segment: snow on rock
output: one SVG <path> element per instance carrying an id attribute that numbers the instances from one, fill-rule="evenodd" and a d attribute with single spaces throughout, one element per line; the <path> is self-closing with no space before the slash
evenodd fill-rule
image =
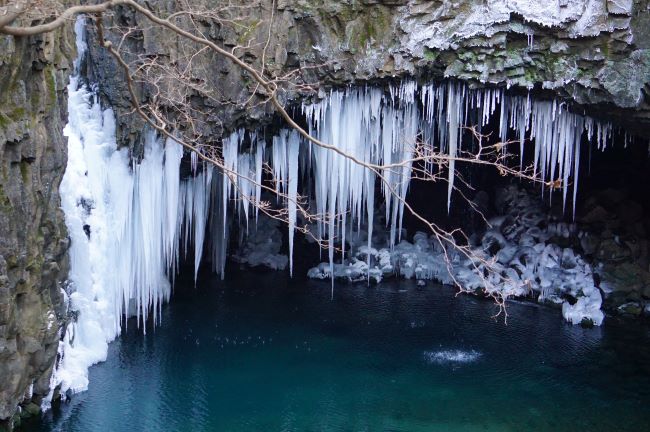
<path id="1" fill-rule="evenodd" d="M 450 248 L 445 252 L 434 236 L 418 231 L 413 237 L 413 243 L 404 239 L 392 248 L 387 246 L 377 249 L 351 242 L 351 251 L 343 262 L 334 265 L 334 277 L 352 282 L 367 281 L 379 282 L 386 277 L 397 276 L 407 279 L 434 280 L 444 284 L 453 284 L 455 279 L 465 290 L 499 295 L 504 298 L 537 295 L 539 300 L 563 305 L 563 315 L 568 322 L 578 324 L 589 321 L 595 325 L 601 325 L 604 318 L 601 308 L 602 300 L 600 292 L 594 285 L 592 267 L 570 248 L 563 248 L 553 241 L 558 238 L 578 237 L 574 225 L 556 221 L 549 215 L 539 198 L 516 186 L 510 186 L 500 191 L 497 204 L 505 214 L 490 220 L 491 226 L 474 249 L 475 263 Z M 332 275 L 327 263 L 322 263 L 308 271 L 308 278 L 329 279 Z M 491 271 L 486 280 L 478 276 L 485 268 L 483 261 L 491 262 Z M 576 299 L 572 305 L 565 298 Z"/>
<path id="2" fill-rule="evenodd" d="M 523 18 L 522 28 L 530 23 L 546 27 L 563 27 L 570 38 L 596 36 L 602 32 L 614 31 L 614 21 L 607 19 L 608 12 L 617 15 L 630 15 L 632 10 L 632 0 L 580 0 L 558 1 L 518 0 L 491 0 L 484 2 L 476 2 L 461 7 L 451 2 L 444 2 L 440 5 L 429 6 L 428 14 L 417 13 L 421 6 L 416 2 L 407 6 L 413 11 L 402 18 L 400 24 L 406 39 L 403 43 L 410 51 L 417 52 L 424 47 L 443 50 L 452 48 L 463 41 L 476 37 L 484 37 L 489 38 L 502 31 L 502 27 L 512 21 L 512 15 L 517 15 Z"/>
<path id="3" fill-rule="evenodd" d="M 573 324 L 580 324 L 585 320 L 599 326 L 601 325 L 604 319 L 604 313 L 601 311 L 602 299 L 600 292 L 595 288 L 577 299 L 576 303 L 572 305 L 565 301 L 562 305 L 562 313 L 564 318 L 569 322 Z"/>

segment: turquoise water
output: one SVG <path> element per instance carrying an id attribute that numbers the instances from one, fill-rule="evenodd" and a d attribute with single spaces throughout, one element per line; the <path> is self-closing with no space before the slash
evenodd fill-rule
<path id="1" fill-rule="evenodd" d="M 90 388 L 27 428 L 31 431 L 537 431 L 650 431 L 650 329 L 609 320 L 603 328 L 585 329 L 563 323 L 559 311 L 528 304 L 510 304 L 508 325 L 492 319 L 493 303 L 466 296 L 454 298 L 452 289 L 431 285 L 420 290 L 414 283 L 393 281 L 371 288 L 361 285 L 337 285 L 331 300 L 330 284 L 299 279 L 291 280 L 279 273 L 257 274 L 231 270 L 225 281 L 206 276 L 197 282 L 179 280 L 171 303 L 164 308 L 162 325 L 144 335 L 132 325 L 110 348 L 107 361 L 90 369 Z"/>

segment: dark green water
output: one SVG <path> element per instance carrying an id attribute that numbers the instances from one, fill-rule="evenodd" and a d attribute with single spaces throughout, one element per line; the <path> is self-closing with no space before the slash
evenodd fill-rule
<path id="1" fill-rule="evenodd" d="M 650 330 L 645 326 L 620 324 L 609 319 L 604 328 L 586 329 L 565 324 L 557 311 L 526 304 L 510 304 L 508 325 L 490 318 L 495 309 L 492 303 L 465 296 L 454 298 L 451 289 L 431 285 L 421 290 L 412 283 L 389 282 L 370 289 L 362 285 L 338 285 L 331 301 L 329 284 L 293 279 L 277 273 L 255 274 L 231 271 L 225 282 L 207 276 L 194 287 L 192 282 L 179 280 L 172 302 L 163 311 L 163 325 L 145 335 L 131 327 L 110 348 L 108 361 L 90 369 L 90 390 L 76 396 L 27 430 L 34 431 L 516 431 L 650 431 Z"/>

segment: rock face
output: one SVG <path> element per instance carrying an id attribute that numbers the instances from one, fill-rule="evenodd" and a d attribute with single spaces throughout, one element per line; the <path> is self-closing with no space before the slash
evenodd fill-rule
<path id="1" fill-rule="evenodd" d="M 66 165 L 66 141 L 62 134 L 66 116 L 66 87 L 74 51 L 74 37 L 70 28 L 50 34 L 29 38 L 0 37 L 0 430 L 3 424 L 11 429 L 12 417 L 19 403 L 31 408 L 23 411 L 23 417 L 38 408 L 41 398 L 48 393 L 50 376 L 56 357 L 61 328 L 65 320 L 62 287 L 62 281 L 67 275 L 66 253 L 68 242 L 59 200 L 58 187 Z"/>
<path id="2" fill-rule="evenodd" d="M 465 80 L 477 86 L 500 85 L 561 97 L 584 106 L 590 113 L 616 119 L 637 134 L 648 136 L 650 121 L 650 0 L 563 0 L 547 2 L 532 0 L 276 0 L 273 12 L 270 2 L 255 3 L 245 8 L 220 9 L 219 2 L 198 0 L 192 3 L 213 12 L 212 16 L 194 23 L 209 39 L 230 50 L 259 69 L 263 59 L 267 74 L 278 77 L 300 68 L 292 81 L 297 84 L 342 85 L 411 76 L 427 80 L 454 78 Z M 267 117 L 266 107 L 259 105 L 266 95 L 260 94 L 244 107 L 256 85 L 251 78 L 225 59 L 205 53 L 192 58 L 196 82 L 217 90 L 210 98 L 197 94 L 191 95 L 199 106 L 210 111 L 202 132 L 205 141 L 218 140 L 221 132 Z M 126 26 L 147 25 L 147 30 L 134 33 L 123 42 L 133 60 L 137 55 L 155 56 L 177 66 L 186 65 L 189 43 L 166 30 L 150 26 L 146 18 L 121 9 L 110 24 Z M 102 84 L 105 97 L 113 106 L 123 106 L 122 136 L 132 142 L 130 122 L 128 114 L 130 110 L 122 73 L 102 50 L 92 49 L 91 73 Z M 305 88 L 281 84 L 283 99 L 299 98 Z M 156 2 L 154 11 L 163 17 L 176 11 L 172 2 Z M 141 89 L 144 101 L 153 89 L 146 86 Z M 228 24 L 227 18 L 235 20 L 237 25 Z M 186 25 L 180 17 L 175 22 Z"/>
<path id="3" fill-rule="evenodd" d="M 607 188 L 599 192 L 593 193 L 583 204 L 581 211 L 584 216 L 577 220 L 582 231 L 580 245 L 584 253 L 592 259 L 600 283 L 600 287 L 605 296 L 604 306 L 609 312 L 614 314 L 638 316 L 643 312 L 645 307 L 650 305 L 650 271 L 649 236 L 650 216 L 642 204 L 633 200 L 641 197 L 632 196 L 626 189 Z"/>

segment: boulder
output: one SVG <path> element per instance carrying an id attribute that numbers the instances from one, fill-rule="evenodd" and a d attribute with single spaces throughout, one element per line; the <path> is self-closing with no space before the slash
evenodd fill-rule
<path id="1" fill-rule="evenodd" d="M 615 237 L 614 239 L 605 239 L 600 244 L 596 255 L 597 259 L 603 262 L 622 262 L 629 259 L 631 256 L 631 250 L 624 244 L 617 242 Z"/>
<path id="2" fill-rule="evenodd" d="M 643 309 L 642 305 L 636 302 L 630 302 L 622 305 L 617 308 L 618 312 L 623 315 L 629 315 L 634 317 L 638 317 L 643 313 Z"/>
<path id="3" fill-rule="evenodd" d="M 599 205 L 597 205 L 586 212 L 583 216 L 579 218 L 579 222 L 587 224 L 605 223 L 612 218 L 609 212 Z"/>
<path id="4" fill-rule="evenodd" d="M 616 208 L 616 216 L 621 219 L 623 223 L 632 225 L 639 221 L 643 217 L 644 211 L 642 206 L 636 202 L 629 200 L 625 200 L 620 203 Z"/>

